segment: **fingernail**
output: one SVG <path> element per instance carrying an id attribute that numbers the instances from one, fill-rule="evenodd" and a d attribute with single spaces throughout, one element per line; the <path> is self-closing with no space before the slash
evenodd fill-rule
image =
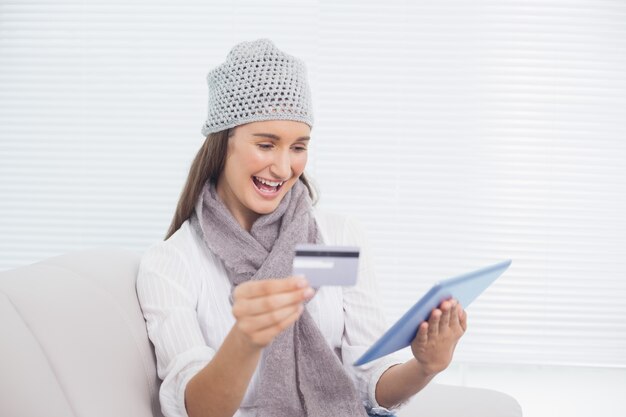
<path id="1" fill-rule="evenodd" d="M 307 298 L 311 297 L 314 293 L 314 292 L 313 288 L 309 287 L 304 292 L 304 296 Z"/>
<path id="2" fill-rule="evenodd" d="M 308 283 L 306 279 L 303 275 L 298 275 L 297 278 L 296 283 L 297 287 L 302 288 L 306 287 L 308 284 Z"/>

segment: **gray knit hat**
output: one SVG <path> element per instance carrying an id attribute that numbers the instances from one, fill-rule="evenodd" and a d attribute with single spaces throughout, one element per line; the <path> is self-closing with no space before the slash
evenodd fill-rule
<path id="1" fill-rule="evenodd" d="M 207 78 L 209 88 L 208 117 L 202 128 L 203 136 L 250 122 L 268 120 L 291 120 L 305 122 L 312 128 L 313 120 L 311 95 L 307 79 L 306 67 L 303 61 L 278 49 L 270 39 L 260 39 L 250 42 L 242 42 L 233 47 L 224 62 L 209 72 Z"/>

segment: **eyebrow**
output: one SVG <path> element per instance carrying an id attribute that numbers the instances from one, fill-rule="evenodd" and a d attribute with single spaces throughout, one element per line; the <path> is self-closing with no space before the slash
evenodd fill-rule
<path id="1" fill-rule="evenodd" d="M 253 136 L 257 136 L 269 138 L 275 140 L 281 140 L 280 136 L 274 134 L 268 133 L 254 133 Z M 310 140 L 310 136 L 304 136 L 297 138 L 296 141 L 308 141 Z"/>

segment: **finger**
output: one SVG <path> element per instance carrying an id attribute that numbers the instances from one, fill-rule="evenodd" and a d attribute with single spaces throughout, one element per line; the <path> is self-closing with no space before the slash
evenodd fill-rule
<path id="1" fill-rule="evenodd" d="M 422 322 L 418 328 L 418 330 L 416 338 L 418 343 L 421 344 L 426 344 L 428 339 L 428 330 L 429 326 L 428 322 L 424 321 L 425 322 Z"/>
<path id="2" fill-rule="evenodd" d="M 233 306 L 233 314 L 236 318 L 264 314 L 300 303 L 309 298 L 314 294 L 314 290 L 310 287 L 287 292 L 279 293 L 267 296 L 242 300 L 238 300 Z"/>
<path id="3" fill-rule="evenodd" d="M 439 331 L 441 332 L 449 326 L 450 316 L 451 306 L 451 302 L 449 301 L 445 301 L 441 304 L 441 308 L 442 314 L 440 320 L 439 327 Z"/>
<path id="4" fill-rule="evenodd" d="M 261 346 L 265 346 L 271 342 L 277 335 L 298 320 L 300 316 L 303 311 L 303 306 L 302 308 L 290 315 L 282 321 L 272 326 L 255 333 L 252 337 L 252 341 L 257 344 Z"/>
<path id="5" fill-rule="evenodd" d="M 428 332 L 429 337 L 438 335 L 439 324 L 440 318 L 442 314 L 441 310 L 438 309 L 434 309 L 428 321 L 429 325 Z"/>
<path id="6" fill-rule="evenodd" d="M 233 293 L 233 298 L 256 298 L 283 292 L 289 292 L 304 288 L 308 286 L 307 280 L 302 276 L 292 276 L 281 279 L 272 279 L 248 281 L 237 286 Z"/>
<path id="7" fill-rule="evenodd" d="M 238 324 L 241 330 L 248 334 L 261 331 L 265 329 L 270 328 L 282 322 L 295 313 L 300 312 L 303 308 L 303 304 L 295 304 L 263 314 L 247 317 Z"/>
<path id="8" fill-rule="evenodd" d="M 450 327 L 456 327 L 460 326 L 460 318 L 459 311 L 460 307 L 457 301 L 453 300 L 452 302 L 453 306 L 450 313 Z"/>
<path id="9" fill-rule="evenodd" d="M 459 313 L 460 323 L 462 328 L 464 332 L 467 330 L 467 314 L 463 308 L 459 305 Z"/>

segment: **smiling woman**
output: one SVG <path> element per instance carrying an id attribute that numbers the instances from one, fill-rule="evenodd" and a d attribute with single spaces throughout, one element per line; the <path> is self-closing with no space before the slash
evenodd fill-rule
<path id="1" fill-rule="evenodd" d="M 312 130 L 306 125 L 300 124 L 289 121 L 269 121 L 265 122 L 255 122 L 208 134 L 204 143 L 196 155 L 192 163 L 171 224 L 164 239 L 169 239 L 191 215 L 198 197 L 204 184 L 207 180 L 216 184 L 224 169 L 227 159 L 227 153 L 232 144 L 230 138 L 236 136 L 242 138 L 244 131 L 258 140 L 258 147 L 269 151 L 275 146 L 275 142 L 280 142 L 282 129 L 275 133 L 271 129 L 277 127 L 276 123 L 289 123 L 288 127 L 296 125 L 296 131 L 304 129 Z M 309 135 L 299 137 L 293 134 L 289 134 L 285 137 L 296 137 L 292 144 L 295 152 L 306 153 L 310 139 Z M 299 179 L 306 187 L 313 204 L 317 201 L 317 194 L 313 185 L 306 174 L 301 171 Z M 264 130 L 261 126 L 268 126 Z"/>
<path id="2" fill-rule="evenodd" d="M 165 417 L 238 416 L 307 417 L 344 416 L 390 415 L 449 365 L 457 342 L 465 331 L 466 315 L 459 304 L 445 300 L 420 329 L 412 345 L 415 358 L 405 362 L 392 355 L 378 359 L 358 368 L 351 365 L 386 329 L 384 315 L 376 297 L 377 287 L 363 248 L 358 281 L 354 287 L 324 287 L 314 292 L 304 277 L 291 275 L 295 246 L 302 243 L 365 246 L 362 236 L 352 221 L 323 214 L 313 207 L 314 191 L 304 175 L 313 120 L 310 97 L 304 64 L 298 59 L 277 49 L 269 39 L 235 45 L 224 63 L 209 73 L 209 113 L 202 131 L 207 139 L 195 158 L 165 241 L 152 246 L 143 256 L 137 280 L 137 292 L 156 353 L 161 386 L 160 399 Z"/>
<path id="3" fill-rule="evenodd" d="M 239 223 L 248 231 L 259 216 L 273 212 L 285 195 L 299 179 L 305 168 L 307 160 L 307 144 L 311 128 L 305 123 L 286 120 L 270 120 L 250 123 L 236 127 L 229 141 L 226 160 L 224 169 L 217 181 L 217 193 Z"/>

